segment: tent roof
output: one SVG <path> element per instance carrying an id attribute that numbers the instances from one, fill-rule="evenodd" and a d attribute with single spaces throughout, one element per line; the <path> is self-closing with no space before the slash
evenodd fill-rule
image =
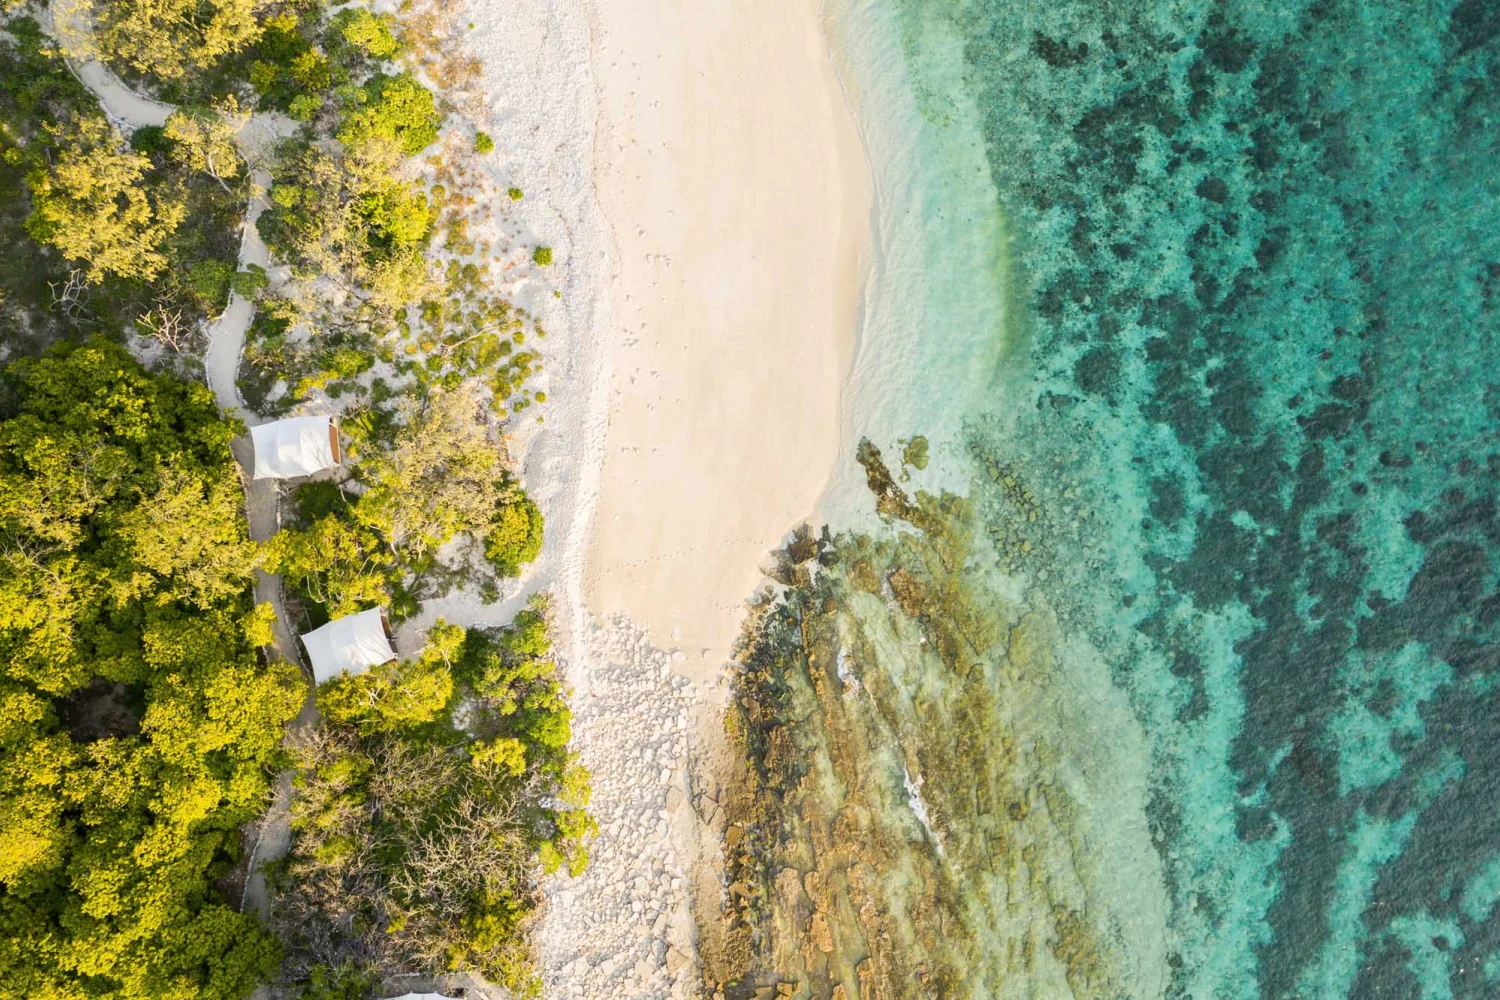
<path id="1" fill-rule="evenodd" d="M 344 673 L 356 674 L 396 658 L 396 653 L 387 637 L 380 608 L 373 608 L 337 619 L 301 636 L 317 683 L 322 683 Z"/>
<path id="2" fill-rule="evenodd" d="M 328 416 L 307 416 L 290 418 L 261 424 L 251 428 L 254 451 L 254 478 L 288 478 L 305 476 L 338 464 L 333 443 L 332 418 Z"/>

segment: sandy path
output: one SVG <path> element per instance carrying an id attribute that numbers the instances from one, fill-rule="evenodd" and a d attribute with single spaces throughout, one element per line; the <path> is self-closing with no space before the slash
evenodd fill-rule
<path id="1" fill-rule="evenodd" d="M 840 384 L 852 347 L 859 264 L 871 197 L 862 150 L 825 46 L 818 0 L 767 5 L 695 0 L 613 0 L 594 5 L 594 68 L 600 97 L 595 169 L 599 198 L 618 247 L 611 293 L 619 330 L 599 502 L 586 579 L 588 602 L 597 615 L 624 613 L 650 630 L 654 644 L 688 654 L 680 669 L 698 679 L 713 677 L 727 654 L 768 550 L 813 509 L 838 453 Z"/>
<path id="2" fill-rule="evenodd" d="M 146 126 L 163 126 L 176 107 L 146 98 L 133 91 L 96 58 L 91 23 L 85 4 L 77 0 L 59 0 L 50 6 L 46 15 L 51 21 L 50 29 L 80 81 L 98 97 L 107 115 L 131 128 Z"/>

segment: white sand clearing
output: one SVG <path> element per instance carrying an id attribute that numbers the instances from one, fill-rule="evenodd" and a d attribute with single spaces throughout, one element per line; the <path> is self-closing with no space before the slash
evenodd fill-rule
<path id="1" fill-rule="evenodd" d="M 839 389 L 852 346 L 859 262 L 870 206 L 866 163 L 824 42 L 818 0 L 742 3 L 723 0 L 609 0 L 594 5 L 593 65 L 600 95 L 595 167 L 598 195 L 616 242 L 617 268 L 610 289 L 618 329 L 614 366 L 601 488 L 585 579 L 589 604 L 598 615 L 624 614 L 648 629 L 655 645 L 687 653 L 679 669 L 693 678 L 711 678 L 726 657 L 769 549 L 812 510 L 839 451 Z"/>

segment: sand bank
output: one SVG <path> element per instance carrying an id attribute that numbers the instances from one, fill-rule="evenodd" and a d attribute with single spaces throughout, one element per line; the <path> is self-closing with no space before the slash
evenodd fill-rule
<path id="1" fill-rule="evenodd" d="M 851 353 L 860 258 L 869 212 L 869 185 L 861 147 L 826 49 L 818 0 L 765 5 L 679 0 L 615 0 L 593 6 L 593 66 L 598 85 L 595 173 L 598 197 L 614 236 L 617 264 L 609 286 L 616 329 L 597 333 L 616 340 L 600 493 L 584 580 L 589 604 L 597 615 L 624 614 L 649 629 L 654 644 L 688 654 L 680 666 L 689 675 L 712 676 L 729 650 L 768 549 L 811 512 L 839 451 L 841 381 Z"/>

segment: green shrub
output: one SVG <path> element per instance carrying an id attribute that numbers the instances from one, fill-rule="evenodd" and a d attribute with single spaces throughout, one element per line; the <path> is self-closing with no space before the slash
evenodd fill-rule
<path id="1" fill-rule="evenodd" d="M 540 553 L 543 537 L 544 517 L 535 503 L 522 491 L 515 498 L 499 507 L 492 525 L 485 537 L 485 556 L 500 575 L 508 577 L 518 576 L 522 566 L 534 561 Z"/>
<path id="2" fill-rule="evenodd" d="M 346 962 L 336 967 L 321 965 L 315 966 L 310 972 L 307 984 L 297 996 L 297 1000 L 366 1000 L 373 995 L 379 983 L 379 976 L 369 971 L 361 969 L 351 962 Z"/>
<path id="3" fill-rule="evenodd" d="M 265 268 L 256 264 L 248 264 L 244 270 L 235 271 L 230 279 L 231 289 L 237 294 L 244 298 L 252 298 L 261 290 L 267 287 L 270 282 Z"/>
<path id="4" fill-rule="evenodd" d="M 330 37 L 336 42 L 341 41 L 372 59 L 384 61 L 394 58 L 400 52 L 400 44 L 392 29 L 396 22 L 391 14 L 376 14 L 365 8 L 348 8 L 337 13 L 330 23 Z"/>
<path id="5" fill-rule="evenodd" d="M 303 93 L 293 97 L 288 104 L 287 110 L 288 116 L 297 121 L 307 122 L 313 120 L 321 109 L 324 101 L 316 95 Z"/>
<path id="6" fill-rule="evenodd" d="M 331 65 L 304 35 L 304 26 L 294 11 L 285 10 L 264 19 L 259 39 L 251 50 L 253 58 L 248 71 L 249 82 L 260 98 L 261 107 L 287 111 L 300 120 L 310 120 L 321 100 L 317 94 L 347 80 L 347 70 Z"/>
<path id="7" fill-rule="evenodd" d="M 145 153 L 149 155 L 159 153 L 164 154 L 170 150 L 173 144 L 165 135 L 164 127 L 157 126 L 142 126 L 135 129 L 130 138 L 130 148 L 137 152 Z"/>
<path id="8" fill-rule="evenodd" d="M 436 214 L 430 207 L 427 196 L 420 185 L 389 179 L 377 188 L 356 199 L 356 210 L 369 226 L 371 244 L 378 248 L 387 249 L 399 246 L 417 246 L 425 243 L 430 235 Z"/>
<path id="9" fill-rule="evenodd" d="M 477 153 L 486 154 L 492 151 L 495 145 L 492 137 L 483 131 L 476 133 L 474 144 L 474 148 Z"/>
<path id="10" fill-rule="evenodd" d="M 344 675 L 320 685 L 317 694 L 319 712 L 332 724 L 352 726 L 365 732 L 398 731 L 432 723 L 449 705 L 455 688 L 449 662 L 464 642 L 464 629 L 439 623 L 428 631 L 426 646 L 416 659 L 394 660 L 357 675 Z"/>
<path id="11" fill-rule="evenodd" d="M 433 94 L 407 73 L 392 76 L 378 74 L 364 85 L 361 92 L 365 103 L 347 114 L 338 134 L 339 140 L 349 146 L 357 146 L 377 138 L 393 142 L 407 155 L 415 155 L 436 140 L 443 116 L 437 109 Z"/>
<path id="12" fill-rule="evenodd" d="M 545 246 L 539 246 L 534 249 L 532 256 L 533 261 L 540 266 L 550 266 L 553 261 L 553 253 L 552 248 Z"/>
<path id="13" fill-rule="evenodd" d="M 235 271 L 233 265 L 225 261 L 213 259 L 195 261 L 188 269 L 188 283 L 193 292 L 208 309 L 220 310 L 227 298 Z"/>
<path id="14" fill-rule="evenodd" d="M 318 519 L 332 515 L 344 515 L 347 511 L 350 504 L 337 484 L 326 480 L 316 480 L 303 483 L 296 488 L 293 495 L 299 519 L 304 524 L 310 524 Z"/>
<path id="15" fill-rule="evenodd" d="M 508 189 L 508 195 L 511 200 L 520 200 L 524 197 L 524 193 L 522 189 L 518 187 L 513 186 Z"/>

